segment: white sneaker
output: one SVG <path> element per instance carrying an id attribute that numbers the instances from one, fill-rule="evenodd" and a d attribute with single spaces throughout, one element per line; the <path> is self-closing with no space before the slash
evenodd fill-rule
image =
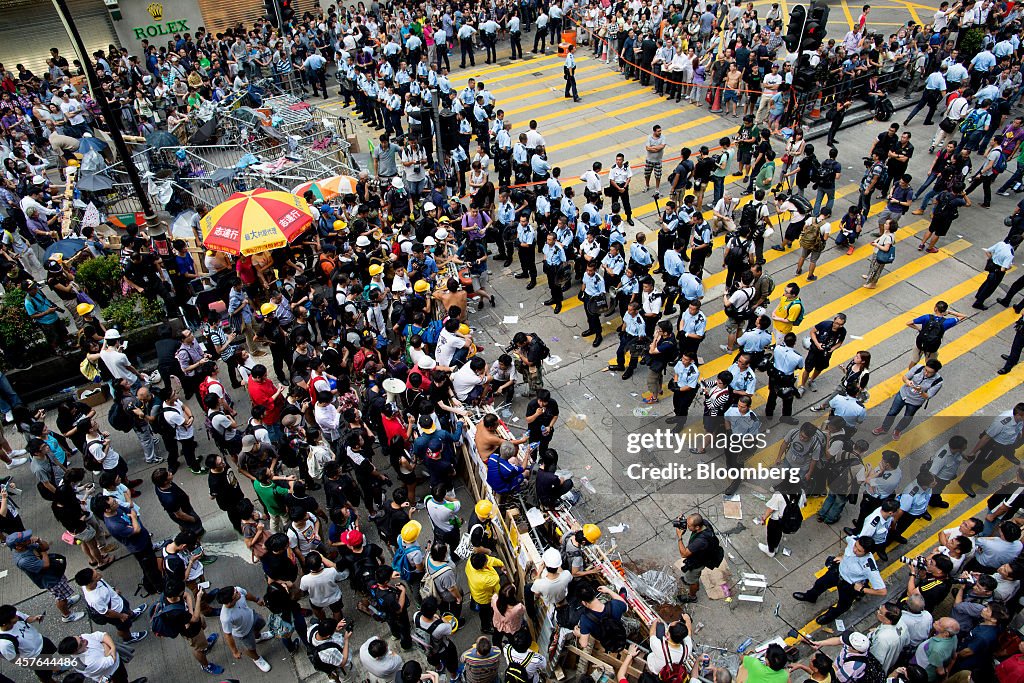
<path id="1" fill-rule="evenodd" d="M 156 464 L 164 461 L 164 457 L 159 455 L 151 459 L 147 459 L 144 461 L 148 464 Z"/>
<path id="2" fill-rule="evenodd" d="M 13 457 L 10 462 L 6 464 L 8 470 L 17 468 L 29 462 L 30 458 L 26 456 L 20 457 Z"/>
<path id="3" fill-rule="evenodd" d="M 66 616 L 61 619 L 62 623 L 72 623 L 80 620 L 85 617 L 85 612 L 81 611 L 74 612 Z"/>
<path id="4" fill-rule="evenodd" d="M 267 661 L 261 656 L 261 657 L 253 660 L 253 662 L 261 671 L 266 672 L 271 671 L 271 664 Z"/>
<path id="5" fill-rule="evenodd" d="M 719 348 L 724 352 L 728 353 L 730 351 L 729 350 L 728 346 L 723 344 L 724 345 L 719 345 Z"/>
<path id="6" fill-rule="evenodd" d="M 3 419 L 5 423 L 10 423 L 14 421 L 13 411 L 9 410 L 4 413 Z"/>
<path id="7" fill-rule="evenodd" d="M 78 603 L 81 599 L 81 594 L 76 594 L 67 600 L 68 606 L 72 606 Z"/>
<path id="8" fill-rule="evenodd" d="M 256 643 L 264 642 L 273 639 L 274 635 L 271 631 L 267 630 L 261 632 L 257 638 Z"/>
<path id="9" fill-rule="evenodd" d="M 768 545 L 763 543 L 759 543 L 758 546 L 761 551 L 770 557 L 775 557 L 775 552 L 771 552 Z"/>
<path id="10" fill-rule="evenodd" d="M 23 456 L 27 456 L 27 451 L 24 449 L 13 449 L 8 455 L 12 458 Z"/>

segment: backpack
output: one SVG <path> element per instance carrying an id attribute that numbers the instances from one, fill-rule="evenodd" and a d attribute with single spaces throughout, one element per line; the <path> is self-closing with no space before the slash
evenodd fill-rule
<path id="1" fill-rule="evenodd" d="M 725 556 L 724 550 L 717 536 L 712 535 L 712 540 L 706 552 L 707 553 L 704 567 L 711 569 L 718 568 L 724 560 Z"/>
<path id="2" fill-rule="evenodd" d="M 133 417 L 124 407 L 122 401 L 115 398 L 112 403 L 107 416 L 110 426 L 115 429 L 122 432 L 132 432 L 134 425 L 134 421 Z"/>
<path id="3" fill-rule="evenodd" d="M 730 266 L 738 266 L 747 261 L 751 240 L 744 240 L 733 234 L 729 239 L 728 248 L 725 255 L 725 262 Z M 749 204 L 744 207 L 744 212 L 749 205 Z"/>
<path id="4" fill-rule="evenodd" d="M 606 607 L 598 618 L 594 634 L 605 650 L 612 653 L 621 652 L 628 644 L 628 640 L 626 628 L 619 619 L 612 618 L 610 608 Z"/>
<path id="5" fill-rule="evenodd" d="M 809 200 L 805 197 L 794 193 L 788 197 L 788 201 L 793 204 L 800 213 L 806 216 L 810 214 L 812 210 L 812 206 Z"/>
<path id="6" fill-rule="evenodd" d="M 758 215 L 761 204 L 753 202 L 749 202 L 742 208 L 738 227 L 742 228 L 746 228 L 752 232 L 757 226 L 759 216 Z"/>
<path id="7" fill-rule="evenodd" d="M 531 345 L 535 345 L 538 349 L 537 356 L 538 360 L 543 360 L 548 358 L 551 354 L 550 350 L 537 333 L 530 333 L 532 340 Z"/>
<path id="8" fill-rule="evenodd" d="M 217 382 L 219 385 L 219 381 L 215 380 L 210 376 L 206 376 L 199 385 L 197 390 L 199 395 L 201 405 L 205 405 L 205 399 L 209 393 L 210 386 L 213 382 Z"/>
<path id="9" fill-rule="evenodd" d="M 434 571 L 427 571 L 422 580 L 419 591 L 421 600 L 424 600 L 429 597 L 433 597 L 439 600 L 439 595 L 435 588 L 437 578 L 447 572 L 453 571 L 450 565 L 446 564 Z"/>
<path id="10" fill-rule="evenodd" d="M 794 499 L 789 495 L 784 494 L 785 505 L 780 518 L 781 527 L 784 534 L 792 534 L 797 532 L 800 528 L 802 524 L 803 518 L 799 505 L 799 496 Z"/>
<path id="11" fill-rule="evenodd" d="M 176 430 L 166 419 L 166 412 L 171 411 L 176 413 L 180 412 L 175 408 L 166 406 L 162 406 L 160 412 L 155 416 L 156 418 L 153 424 L 153 430 L 160 434 L 175 434 Z"/>
<path id="12" fill-rule="evenodd" d="M 795 304 L 799 304 L 800 308 L 797 319 L 793 323 L 794 328 L 798 326 L 803 322 L 805 315 L 805 306 L 801 299 L 797 298 L 792 301 L 787 305 L 786 312 L 787 318 L 790 308 Z"/>
<path id="13" fill-rule="evenodd" d="M 312 636 L 309 634 L 306 644 L 306 652 L 314 669 L 324 673 L 331 674 L 336 671 L 336 667 L 325 662 L 319 657 L 320 653 L 330 649 L 337 649 L 340 653 L 344 651 L 342 646 L 332 639 L 313 645 Z M 310 629 L 310 634 L 318 627 L 314 624 Z"/>
<path id="14" fill-rule="evenodd" d="M 983 116 L 986 112 L 986 110 L 976 108 L 970 112 L 960 125 L 961 132 L 966 133 L 973 132 L 981 128 L 981 121 Z"/>
<path id="15" fill-rule="evenodd" d="M 882 665 L 878 659 L 869 653 L 862 656 L 856 656 L 848 657 L 846 661 L 851 661 L 858 662 L 862 661 L 866 663 L 866 668 L 862 676 L 858 679 L 858 683 L 886 683 L 887 679 L 887 675 Z"/>
<path id="16" fill-rule="evenodd" d="M 429 324 L 421 333 L 421 337 L 424 343 L 431 346 L 436 345 L 441 332 L 444 328 L 443 321 L 439 319 L 431 322 Z"/>
<path id="17" fill-rule="evenodd" d="M 945 330 L 943 318 L 935 315 L 929 315 L 929 319 L 922 326 L 917 336 L 916 343 L 921 350 L 932 353 L 938 350 L 942 340 Z"/>
<path id="18" fill-rule="evenodd" d="M 821 235 L 820 224 L 812 220 L 807 222 L 801 230 L 799 240 L 801 247 L 813 252 L 823 251 L 825 245 Z"/>
<path id="19" fill-rule="evenodd" d="M 16 657 L 19 653 L 20 647 L 20 641 L 18 637 L 11 634 L 4 633 L 0 633 L 0 640 L 5 640 L 13 644 Z"/>
<path id="20" fill-rule="evenodd" d="M 533 656 L 533 651 L 527 653 L 522 662 L 510 661 L 505 671 L 504 676 L 506 683 L 531 683 L 532 680 L 527 671 L 527 667 Z"/>
<path id="21" fill-rule="evenodd" d="M 877 104 L 875 114 L 875 118 L 879 121 L 885 122 L 891 119 L 895 111 L 895 109 L 891 101 L 887 98 L 882 98 Z"/>
<path id="22" fill-rule="evenodd" d="M 687 669 L 684 663 L 687 657 L 687 653 L 684 648 L 683 654 L 678 662 L 672 662 L 672 654 L 665 638 L 660 640 L 662 649 L 662 653 L 665 659 L 665 664 L 658 673 L 658 680 L 662 683 L 687 683 L 690 679 L 690 673 Z"/>
<path id="23" fill-rule="evenodd" d="M 152 632 L 159 637 L 174 638 L 181 634 L 174 626 L 172 626 L 168 616 L 174 613 L 187 611 L 183 602 L 169 603 L 163 597 L 150 609 L 150 627 Z"/>
<path id="24" fill-rule="evenodd" d="M 354 583 L 357 590 L 369 591 L 375 580 L 376 569 L 380 566 L 376 559 L 364 552 L 364 556 L 357 559 L 354 565 Z"/>
<path id="25" fill-rule="evenodd" d="M 433 638 L 433 633 L 441 624 L 446 623 L 441 619 L 434 620 L 428 627 L 422 627 L 420 619 L 421 613 L 417 611 L 413 616 L 412 621 L 412 634 L 413 640 L 423 648 L 428 656 L 437 652 Z"/>
<path id="26" fill-rule="evenodd" d="M 948 191 L 943 191 L 937 199 L 937 204 L 933 214 L 935 218 L 954 220 L 959 217 L 958 209 L 953 203 L 957 196 Z"/>
<path id="27" fill-rule="evenodd" d="M 222 451 L 226 448 L 227 444 L 224 433 L 216 428 L 213 423 L 214 418 L 221 415 L 226 415 L 221 411 L 212 411 L 206 415 L 204 425 L 207 433 L 218 449 Z"/>
<path id="28" fill-rule="evenodd" d="M 992 169 L 996 175 L 1006 170 L 1007 164 L 1007 155 L 1003 152 L 1001 150 L 997 150 L 999 155 L 997 159 L 994 163 Z"/>
<path id="29" fill-rule="evenodd" d="M 889 184 L 889 172 L 887 167 L 883 164 L 879 164 L 878 180 L 876 184 L 876 188 L 885 187 Z"/>
<path id="30" fill-rule="evenodd" d="M 392 566 L 393 570 L 399 573 L 400 577 L 403 581 L 409 581 L 412 576 L 413 567 L 408 557 L 410 553 L 415 550 L 420 550 L 420 547 L 416 544 L 405 545 L 401 542 L 398 546 L 392 559 Z"/>

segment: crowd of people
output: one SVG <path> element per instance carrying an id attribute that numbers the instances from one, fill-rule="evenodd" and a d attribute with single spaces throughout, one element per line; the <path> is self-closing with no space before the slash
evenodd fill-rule
<path id="1" fill-rule="evenodd" d="M 202 670 L 219 677 L 224 668 L 208 655 L 222 637 L 232 655 L 268 672 L 272 638 L 290 653 L 304 648 L 316 668 L 338 679 L 356 658 L 373 677 L 412 683 L 434 675 L 379 636 L 364 637 L 355 611 L 387 624 L 400 650 L 421 646 L 436 670 L 476 683 L 535 681 L 550 664 L 532 645 L 525 619 L 537 619 L 536 595 L 556 610 L 559 627 L 631 660 L 641 655 L 625 638 L 623 596 L 597 583 L 587 550 L 601 531 L 590 523 L 554 542 L 521 595 L 498 555 L 493 502 L 460 503 L 459 445 L 469 432 L 493 494 L 512 499 L 530 490 L 542 508 L 575 498 L 574 483 L 557 472 L 558 400 L 543 384 L 549 348 L 540 334 L 520 331 L 494 356 L 475 341 L 469 313 L 497 303 L 489 278 L 500 262 L 531 290 L 546 276 L 547 304 L 562 316 L 565 292 L 577 293 L 594 348 L 602 346 L 607 319 L 620 317 L 614 371 L 627 381 L 646 364 L 646 404 L 671 398 L 673 415 L 685 422 L 695 402 L 707 433 L 760 434 L 778 409 L 789 430 L 776 459 L 800 471 L 804 485 L 782 488 L 766 503 L 764 553 L 773 557 L 808 495 L 826 495 L 817 520 L 836 525 L 855 490 L 860 508 L 827 572 L 794 600 L 814 602 L 833 586 L 839 599 L 818 620 L 825 625 L 844 613 L 860 595 L 888 596 L 877 562 L 930 507 L 946 507 L 941 491 L 955 480 L 971 496 L 991 463 L 1014 459 L 1024 425 L 1024 404 L 1000 415 L 975 443 L 955 434 L 920 474 L 903 475 L 895 450 L 857 474 L 873 438 L 898 440 L 943 384 L 938 355 L 944 334 L 965 317 L 944 302 L 906 323 L 918 332 L 906 373 L 881 425 L 863 434 L 872 355 L 861 349 L 843 367 L 835 391 L 814 397 L 810 411 L 829 414 L 822 427 L 792 415 L 848 338 L 844 312 L 811 326 L 802 354 L 795 331 L 812 308 L 801 289 L 832 242 L 849 257 L 871 239 L 863 287 L 873 289 L 896 258 L 896 232 L 909 215 L 929 215 L 917 251 L 934 254 L 979 185 L 988 208 L 994 182 L 1015 158 L 1018 170 L 996 190 L 1001 194 L 1021 189 L 1023 120 L 1010 115 L 1020 91 L 1017 12 L 978 3 L 939 10 L 930 26 L 901 29 L 888 40 L 865 37 L 868 7 L 843 41 L 828 41 L 817 56 L 840 81 L 891 74 L 902 59 L 923 103 L 878 136 L 865 160 L 856 202 L 832 218 L 843 168 L 834 139 L 853 88 L 841 89 L 827 153 L 819 156 L 798 127 L 783 146 L 771 137 L 786 122 L 779 107 L 793 68 L 778 61 L 783 17 L 774 5 L 760 24 L 756 9 L 740 5 L 519 6 L 498 1 L 487 7 L 424 12 L 375 7 L 297 18 L 284 31 L 263 20 L 250 31 L 176 36 L 167 46 L 145 44 L 141 56 L 114 49 L 93 55 L 108 100 L 118 103 L 123 129 L 174 128 L 192 114 L 262 79 L 328 96 L 327 73 L 333 68 L 343 102 L 382 133 L 354 194 L 325 203 L 309 195 L 314 226 L 287 248 L 241 258 L 210 250 L 199 267 L 184 240 L 162 258 L 139 227 L 124 230 L 118 246 L 124 292 L 137 292 L 190 323 L 165 327 L 156 346 L 156 373 L 147 370 L 75 280 L 74 266 L 44 254 L 62 228 L 46 161 L 77 163 L 80 141 L 109 127 L 66 59 L 53 49 L 46 74 L 4 73 L 0 106 L 4 149 L 2 282 L 25 292 L 25 310 L 55 353 L 80 355 L 86 378 L 106 383 L 113 398 L 104 423 L 95 409 L 70 397 L 58 407 L 55 426 L 0 380 L 1 411 L 25 439 L 24 449 L 0 440 L 0 458 L 11 468 L 27 465 L 55 520 L 23 518 L 11 481 L 0 489 L 0 529 L 20 571 L 51 595 L 65 624 L 89 619 L 110 629 L 49 641 L 41 617 L 0 605 L 0 652 L 4 657 L 75 656 L 77 670 L 61 679 L 127 682 L 132 649 L 150 633 L 182 640 Z M 668 194 L 654 232 L 636 231 L 630 196 L 641 194 L 625 152 L 577 178 L 563 179 L 536 120 L 517 136 L 485 82 L 450 85 L 449 48 L 473 66 L 478 44 L 494 63 L 499 37 L 521 55 L 521 34 L 535 26 L 533 51 L 544 52 L 572 21 L 589 32 L 595 51 L 618 55 L 620 69 L 670 97 L 701 101 L 718 86 L 727 112 L 744 118 L 716 147 L 674 148 L 660 125 L 654 125 L 643 149 L 644 190 Z M 988 500 L 987 515 L 942 533 L 939 547 L 913 563 L 905 600 L 880 606 L 877 629 L 817 642 L 811 663 L 792 665 L 816 680 L 872 681 L 878 668 L 905 681 L 965 680 L 969 672 L 991 671 L 1005 682 L 1021 676 L 1021 655 L 997 651 L 997 636 L 1020 609 L 1022 473 Z M 266 588 L 211 587 L 205 576 L 204 523 L 181 484 L 182 462 L 228 519 L 266 575 Z M 699 514 L 678 521 L 684 604 L 697 600 L 700 571 L 720 561 L 721 544 Z M 693 652 L 693 624 L 652 624 L 644 670 L 668 676 Z M 992 246 L 974 308 L 988 307 L 1024 235 L 1024 202 L 1007 220 L 1007 237 Z M 721 356 L 710 354 L 704 283 L 720 260 L 726 284 Z M 133 556 L 148 604 L 135 605 L 102 575 L 118 551 Z M 457 145 L 436 159 L 430 141 L 434 87 L 455 120 Z M 919 173 L 907 124 L 924 108 L 943 115 Z M 782 680 L 789 663 L 779 649 L 741 665 L 747 680 Z M 526 387 L 525 434 L 516 439 L 485 406 L 512 402 Z M 781 288 L 765 270 L 766 249 L 799 251 L 793 279 Z M 50 544 L 62 535 L 76 540 L 88 564 L 74 574 Z M 180 530 L 157 544 L 144 524 L 158 504 Z M 978 24 L 986 33 L 977 54 L 960 57 L 955 28 Z M 190 310 L 191 283 L 208 276 L 217 305 Z M 454 625 L 474 621 L 481 637 L 464 653 L 453 644 Z M 1011 372 L 1024 346 L 1024 317 L 998 373 Z M 97 256 L 108 248 L 91 227 L 78 234 Z M 566 97 L 577 97 L 572 51 L 565 59 Z M 111 431 L 132 435 L 131 452 L 118 453 Z M 768 383 L 763 418 L 753 408 L 758 385 Z M 1021 277 L 997 301 L 1008 308 L 1024 284 Z M 952 618 L 931 614 L 953 593 Z M 730 466 L 751 454 L 728 452 Z M 727 670 L 705 672 L 727 683 Z M 148 614 L 149 631 L 132 625 Z"/>

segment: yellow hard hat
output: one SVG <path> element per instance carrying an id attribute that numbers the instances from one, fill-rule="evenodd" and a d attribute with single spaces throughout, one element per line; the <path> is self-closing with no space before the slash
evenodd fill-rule
<path id="1" fill-rule="evenodd" d="M 477 517 L 482 520 L 490 518 L 493 512 L 493 503 L 490 501 L 485 499 L 478 501 L 475 505 L 474 510 Z"/>
<path id="2" fill-rule="evenodd" d="M 369 274 L 373 277 L 380 275 L 383 271 L 383 267 L 379 264 L 374 264 L 369 267 Z"/>
<path id="3" fill-rule="evenodd" d="M 333 222 L 333 226 L 334 230 L 339 231 L 346 227 L 346 223 L 339 219 L 338 219 Z"/>
<path id="4" fill-rule="evenodd" d="M 268 316 L 274 313 L 277 309 L 277 305 L 268 301 L 261 306 L 260 311 L 263 316 Z"/>
<path id="5" fill-rule="evenodd" d="M 599 527 L 593 524 L 585 524 L 582 529 L 584 537 L 589 543 L 596 543 L 599 538 L 601 537 L 602 533 Z"/>
<path id="6" fill-rule="evenodd" d="M 429 292 L 430 288 L 429 283 L 425 280 L 418 280 L 414 285 L 414 291 L 418 293 L 422 293 Z"/>
<path id="7" fill-rule="evenodd" d="M 94 305 L 89 303 L 79 303 L 76 308 L 77 314 L 80 316 L 84 316 L 88 314 L 94 310 Z"/>
<path id="8" fill-rule="evenodd" d="M 68 167 L 69 166 L 77 167 L 81 165 L 80 164 L 79 160 L 75 159 L 72 159 L 67 162 Z"/>
<path id="9" fill-rule="evenodd" d="M 407 543 L 414 543 L 419 536 L 422 530 L 422 524 L 416 520 L 411 520 L 404 525 L 401 530 L 401 539 Z"/>
<path id="10" fill-rule="evenodd" d="M 458 330 L 459 334 L 466 335 L 470 333 L 470 329 L 468 325 L 464 323 L 459 326 Z"/>

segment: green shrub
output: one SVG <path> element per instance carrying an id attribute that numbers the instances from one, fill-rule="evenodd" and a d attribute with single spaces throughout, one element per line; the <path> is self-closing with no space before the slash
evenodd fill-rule
<path id="1" fill-rule="evenodd" d="M 119 293 L 122 275 L 122 269 L 116 254 L 93 258 L 86 261 L 78 267 L 75 278 L 77 283 L 102 307 L 111 302 L 116 294 Z"/>
<path id="2" fill-rule="evenodd" d="M 6 348 L 12 348 L 27 349 L 46 340 L 39 328 L 28 315 L 24 307 L 25 293 L 21 288 L 15 288 L 6 292 L 0 304 L 0 344 Z"/>
<path id="3" fill-rule="evenodd" d="M 111 326 L 115 326 L 123 333 L 158 322 L 164 318 L 165 314 L 161 302 L 148 299 L 141 294 L 134 294 L 128 297 L 116 299 L 102 310 L 104 320 Z"/>
<path id="4" fill-rule="evenodd" d="M 984 37 L 986 32 L 984 26 L 972 26 L 962 32 L 958 48 L 961 55 L 965 55 L 972 56 L 981 51 Z"/>

